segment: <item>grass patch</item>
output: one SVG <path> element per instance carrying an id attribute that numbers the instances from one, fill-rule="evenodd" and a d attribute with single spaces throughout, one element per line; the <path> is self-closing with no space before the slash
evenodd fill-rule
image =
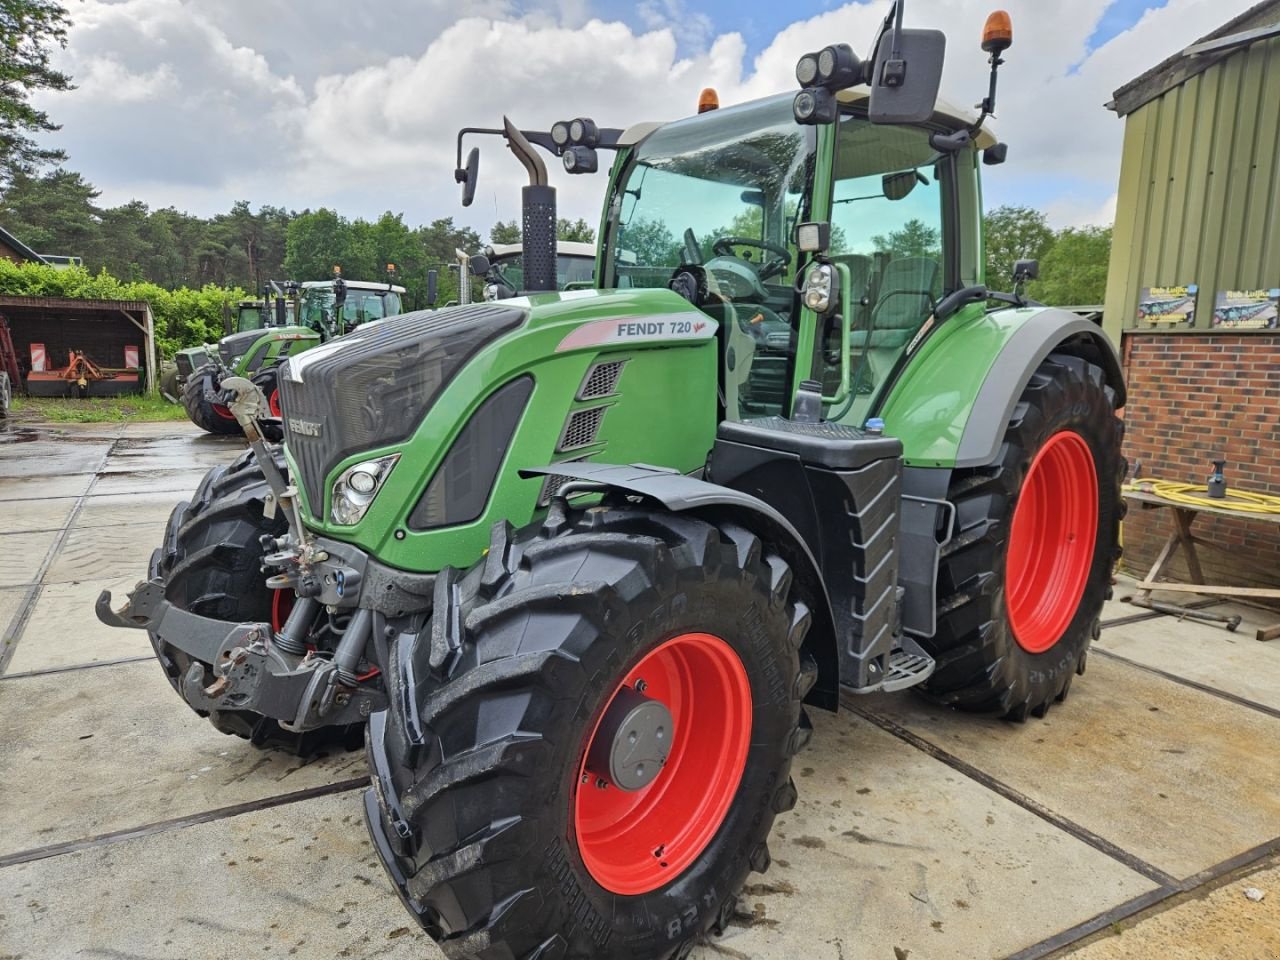
<path id="1" fill-rule="evenodd" d="M 115 397 L 94 397 L 82 399 L 13 397 L 11 409 L 16 419 L 62 423 L 147 422 L 187 420 L 183 406 L 169 402 L 158 396 L 135 395 Z"/>

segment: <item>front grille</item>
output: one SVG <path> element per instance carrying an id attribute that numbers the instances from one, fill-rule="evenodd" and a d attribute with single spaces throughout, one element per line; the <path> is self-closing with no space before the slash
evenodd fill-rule
<path id="1" fill-rule="evenodd" d="M 356 453 L 404 441 L 414 432 L 440 392 L 471 356 L 488 342 L 523 323 L 528 312 L 507 304 L 477 304 L 443 310 L 410 313 L 359 328 L 346 336 L 291 357 L 281 368 L 280 384 L 286 442 L 296 464 L 312 511 L 322 514 L 324 483 L 329 472 L 342 460 Z"/>
<path id="2" fill-rule="evenodd" d="M 613 396 L 616 391 L 619 378 L 626 361 L 620 360 L 598 363 L 592 366 L 588 372 L 577 396 L 577 400 L 590 400 Z"/>
<path id="3" fill-rule="evenodd" d="M 557 452 L 564 452 L 588 446 L 595 442 L 607 407 L 602 406 L 574 411 L 569 418 L 557 448 Z"/>

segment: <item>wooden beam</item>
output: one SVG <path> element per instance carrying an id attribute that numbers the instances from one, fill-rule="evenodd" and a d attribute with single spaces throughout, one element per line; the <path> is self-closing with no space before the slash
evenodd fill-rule
<path id="1" fill-rule="evenodd" d="M 1157 582 L 1149 581 L 1141 581 L 1135 586 L 1142 591 L 1165 591 L 1183 593 L 1198 593 L 1208 595 L 1250 597 L 1280 599 L 1280 588 L 1257 588 Z"/>

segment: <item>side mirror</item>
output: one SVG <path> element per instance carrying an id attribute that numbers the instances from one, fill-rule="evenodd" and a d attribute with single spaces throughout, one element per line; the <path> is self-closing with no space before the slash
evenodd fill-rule
<path id="1" fill-rule="evenodd" d="M 474 199 L 478 175 L 479 152 L 477 148 L 472 148 L 468 155 L 465 167 L 455 169 L 455 181 L 463 185 L 462 205 L 466 207 L 471 205 Z"/>
<path id="2" fill-rule="evenodd" d="M 920 183 L 929 184 L 927 178 L 916 170 L 911 170 L 897 173 L 887 174 L 882 178 L 882 188 L 885 197 L 892 201 L 899 201 L 906 198 L 915 188 Z"/>
<path id="3" fill-rule="evenodd" d="M 472 255 L 469 261 L 469 270 L 472 275 L 482 277 L 488 274 L 491 268 L 490 260 L 483 254 Z"/>
<path id="4" fill-rule="evenodd" d="M 902 29 L 896 36 L 893 30 L 887 30 L 881 37 L 874 61 L 867 115 L 872 122 L 887 124 L 923 123 L 933 116 L 940 87 L 945 56 L 946 38 L 942 31 L 927 29 Z"/>
<path id="5" fill-rule="evenodd" d="M 990 147 L 986 148 L 983 152 L 983 164 L 987 166 L 997 166 L 1004 163 L 1007 159 L 1008 147 L 1007 143 L 999 142 Z"/>
<path id="6" fill-rule="evenodd" d="M 223 321 L 224 335 L 230 335 L 233 331 L 232 313 L 229 303 L 224 303 L 223 308 Z"/>
<path id="7" fill-rule="evenodd" d="M 339 276 L 333 280 L 333 288 L 336 308 L 340 311 L 343 306 L 344 306 L 347 294 L 346 282 Z"/>
<path id="8" fill-rule="evenodd" d="M 1014 273 L 1013 278 L 1015 283 L 1018 284 L 1039 279 L 1039 264 L 1037 260 L 1031 259 L 1017 260 L 1014 267 Z"/>
<path id="9" fill-rule="evenodd" d="M 428 309 L 434 309 L 438 298 L 438 271 L 434 269 L 427 271 L 427 280 L 426 305 Z"/>

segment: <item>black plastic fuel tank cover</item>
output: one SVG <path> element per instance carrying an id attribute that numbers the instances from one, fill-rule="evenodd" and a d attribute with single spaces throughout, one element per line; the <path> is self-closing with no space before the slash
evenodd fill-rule
<path id="1" fill-rule="evenodd" d="M 858 470 L 877 460 L 902 456 L 902 442 L 896 438 L 869 435 L 855 428 L 829 422 L 809 423 L 792 421 L 781 417 L 773 417 L 741 422 L 725 421 L 720 424 L 717 434 L 720 439 L 795 454 L 805 464 L 835 470 Z"/>

